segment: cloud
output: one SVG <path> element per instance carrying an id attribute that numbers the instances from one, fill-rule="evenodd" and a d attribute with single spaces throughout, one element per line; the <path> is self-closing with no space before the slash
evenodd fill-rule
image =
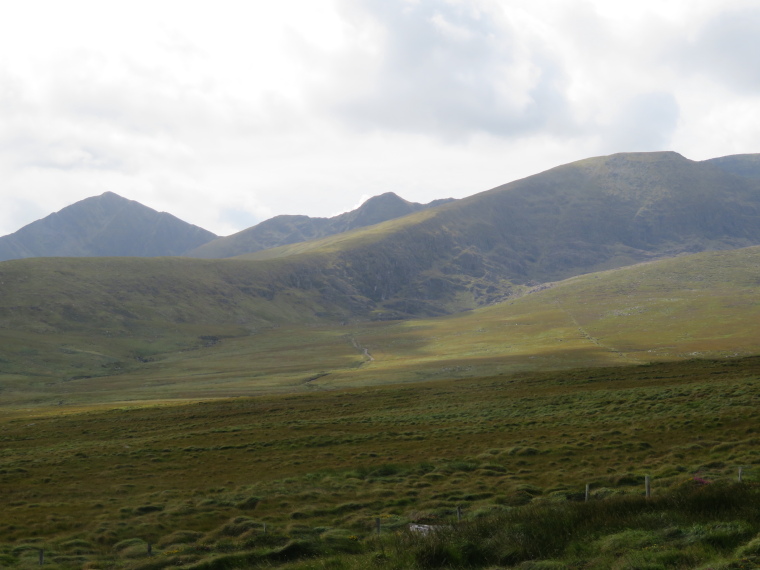
<path id="1" fill-rule="evenodd" d="M 609 133 L 605 142 L 608 148 L 617 149 L 621 151 L 646 151 L 665 150 L 669 149 L 671 138 L 678 124 L 679 114 L 679 106 L 673 94 L 666 92 L 653 92 L 635 96 L 627 100 L 619 109 L 617 118 L 609 127 Z"/>
<path id="2" fill-rule="evenodd" d="M 760 8 L 740 8 L 725 10 L 706 21 L 698 31 L 693 40 L 682 47 L 680 54 L 682 66 L 690 71 L 699 73 L 719 81 L 727 87 L 754 94 L 760 89 Z"/>
<path id="3" fill-rule="evenodd" d="M 295 0 L 284 3 L 231 2 L 215 12 L 197 3 L 136 1 L 116 10 L 102 3 L 80 0 L 63 3 L 9 3 L 0 21 L 0 232 L 12 232 L 32 219 L 108 189 L 224 235 L 274 214 L 332 215 L 359 203 L 361 197 L 393 191 L 411 201 L 424 202 L 447 196 L 462 197 L 571 160 L 613 152 L 670 148 L 695 159 L 758 150 L 760 139 L 755 126 L 760 82 L 759 11 L 750 0 L 642 0 L 632 3 L 585 0 Z"/>
<path id="4" fill-rule="evenodd" d="M 536 34 L 520 28 L 516 19 L 495 9 L 464 2 L 385 0 L 362 0 L 344 4 L 344 15 L 353 28 L 354 40 L 347 51 L 333 58 L 327 80 L 328 86 L 321 94 L 323 104 L 345 124 L 360 130 L 376 129 L 431 134 L 447 138 L 482 132 L 507 137 L 516 137 L 546 129 L 559 133 L 571 129 L 573 121 L 565 95 L 566 77 L 560 61 Z"/>

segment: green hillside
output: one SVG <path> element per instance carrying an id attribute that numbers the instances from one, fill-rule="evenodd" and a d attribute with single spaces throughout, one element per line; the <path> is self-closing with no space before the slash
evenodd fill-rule
<path id="1" fill-rule="evenodd" d="M 0 280 L 5 288 L 0 299 L 2 348 L 0 367 L 3 389 L 0 398 L 5 404 L 112 401 L 122 399 L 191 399 L 286 391 L 305 391 L 440 379 L 708 357 L 736 357 L 757 353 L 756 328 L 759 316 L 760 247 L 698 254 L 577 277 L 537 288 L 528 294 L 488 307 L 440 318 L 393 321 L 356 320 L 355 300 L 335 291 L 333 297 L 284 286 L 293 275 L 283 260 L 252 262 L 234 260 L 142 259 L 21 260 L 0 265 Z"/>
<path id="2" fill-rule="evenodd" d="M 34 389 L 49 394 L 56 391 L 48 382 L 106 376 L 141 368 L 161 355 L 177 354 L 180 359 L 192 356 L 196 349 L 213 346 L 222 338 L 251 336 L 260 329 L 295 323 L 301 326 L 324 321 L 335 322 L 359 312 L 353 299 L 313 286 L 309 265 L 283 271 L 281 262 L 261 263 L 194 260 L 178 258 L 79 258 L 73 259 L 45 258 L 8 261 L 0 264 L 0 369 L 4 375 L 3 394 L 14 390 L 7 381 L 17 379 L 24 390 Z M 304 287 L 298 288 L 299 280 L 304 280 Z"/>

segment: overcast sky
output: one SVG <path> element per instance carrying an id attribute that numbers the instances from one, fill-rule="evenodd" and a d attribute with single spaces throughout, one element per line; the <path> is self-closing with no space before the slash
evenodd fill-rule
<path id="1" fill-rule="evenodd" d="M 29 0 L 0 3 L 0 236 L 77 201 L 109 190 L 225 236 L 278 214 L 329 216 L 354 208 L 368 197 L 392 190 L 410 201 L 425 202 L 442 197 L 463 197 L 576 159 L 624 151 L 674 150 L 695 161 L 730 154 L 760 152 L 760 4 L 755 0 L 310 0 L 127 1 Z"/>

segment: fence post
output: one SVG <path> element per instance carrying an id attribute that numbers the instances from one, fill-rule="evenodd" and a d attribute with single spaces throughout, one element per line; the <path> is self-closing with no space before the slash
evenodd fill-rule
<path id="1" fill-rule="evenodd" d="M 646 498 L 650 498 L 651 496 L 651 480 L 649 475 L 645 475 L 645 490 Z"/>
<path id="2" fill-rule="evenodd" d="M 148 556 L 152 556 L 152 545 L 153 544 L 149 543 L 147 545 L 147 554 Z"/>
<path id="3" fill-rule="evenodd" d="M 741 483 L 742 483 L 743 477 L 743 467 L 739 467 L 738 472 L 738 482 Z"/>
<path id="4" fill-rule="evenodd" d="M 378 536 L 380 536 L 381 530 L 381 522 L 380 518 L 376 518 L 375 520 L 376 526 L 376 531 Z"/>
<path id="5" fill-rule="evenodd" d="M 44 551 L 43 549 L 39 549 L 39 566 L 44 565 Z"/>
<path id="6" fill-rule="evenodd" d="M 457 506 L 457 522 L 461 522 L 462 516 L 462 508 L 461 506 Z"/>
<path id="7" fill-rule="evenodd" d="M 263 534 L 266 535 L 267 533 L 267 527 L 266 523 L 263 523 Z"/>
<path id="8" fill-rule="evenodd" d="M 585 487 L 585 502 L 588 502 L 590 497 L 590 484 L 587 483 Z"/>

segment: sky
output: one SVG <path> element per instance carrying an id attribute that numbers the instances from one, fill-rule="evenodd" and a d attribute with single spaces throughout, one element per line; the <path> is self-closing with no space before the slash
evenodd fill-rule
<path id="1" fill-rule="evenodd" d="M 77 201 L 110 191 L 225 236 L 282 213 L 329 217 L 356 207 L 369 197 L 391 191 L 415 203 L 469 195 L 578 159 L 621 152 L 673 150 L 693 160 L 760 151 L 760 4 L 755 0 L 296 0 L 141 1 L 0 1 L 0 235 L 4 235 Z"/>

